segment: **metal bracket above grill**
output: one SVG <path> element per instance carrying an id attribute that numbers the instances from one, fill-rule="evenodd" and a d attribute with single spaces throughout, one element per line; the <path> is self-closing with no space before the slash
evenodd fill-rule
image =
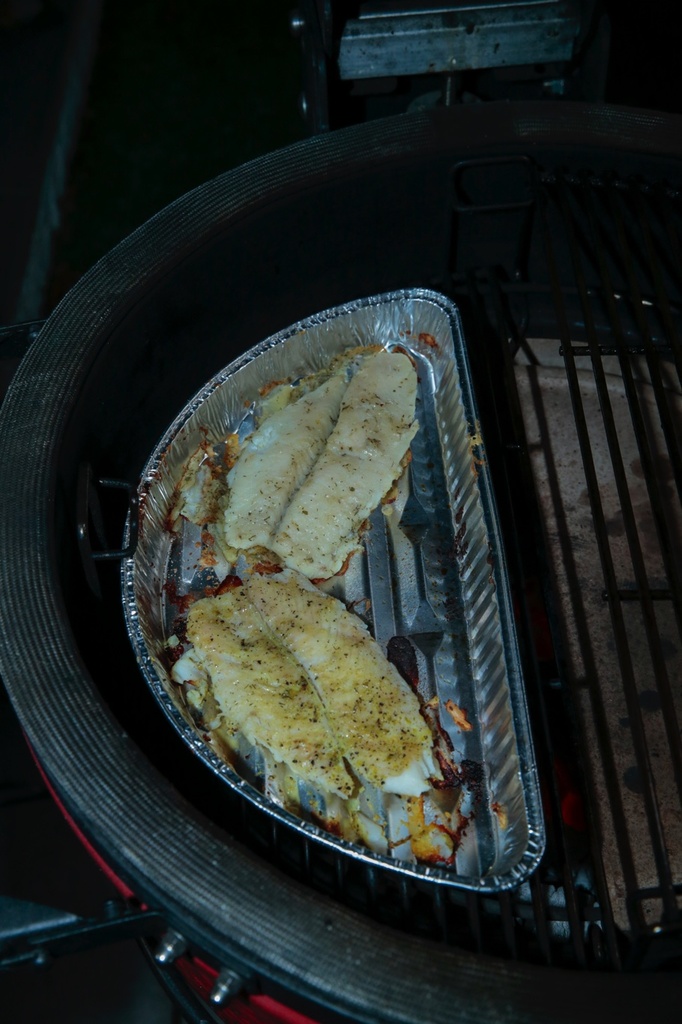
<path id="1" fill-rule="evenodd" d="M 299 105 L 311 131 L 319 132 L 375 117 L 465 102 L 522 98 L 568 98 L 603 99 L 609 46 L 609 24 L 596 0 L 467 0 L 425 3 L 368 0 L 352 6 L 327 0 L 300 0 L 289 21 L 292 34 L 301 41 L 304 91 Z"/>
<path id="2" fill-rule="evenodd" d="M 339 73 L 342 80 L 449 73 L 465 70 L 564 61 L 570 59 L 580 27 L 580 19 L 576 4 L 562 0 L 506 0 L 502 2 L 482 2 L 419 5 L 414 3 L 386 5 L 362 4 L 358 17 L 347 19 L 341 36 L 338 58 Z"/>

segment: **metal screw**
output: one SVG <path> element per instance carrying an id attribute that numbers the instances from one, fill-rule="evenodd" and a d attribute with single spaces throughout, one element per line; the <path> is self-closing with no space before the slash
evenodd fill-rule
<path id="1" fill-rule="evenodd" d="M 243 978 L 235 972 L 227 968 L 223 968 L 219 974 L 210 995 L 210 999 L 211 1003 L 218 1006 L 222 1006 L 234 998 L 243 990 L 245 982 Z"/>
<path id="2" fill-rule="evenodd" d="M 113 920 L 119 917 L 125 910 L 124 904 L 119 899 L 110 899 L 105 902 L 103 909 L 105 918 L 109 920 Z"/>
<path id="3" fill-rule="evenodd" d="M 48 950 L 40 947 L 34 953 L 33 963 L 36 968 L 46 968 L 52 964 L 52 957 Z"/>
<path id="4" fill-rule="evenodd" d="M 302 35 L 305 28 L 305 20 L 300 11 L 295 10 L 290 14 L 289 26 L 291 34 L 294 38 L 298 38 Z"/>
<path id="5" fill-rule="evenodd" d="M 187 940 L 179 933 L 172 929 L 168 929 L 162 936 L 154 955 L 156 962 L 162 965 L 170 965 L 180 956 L 185 953 L 188 947 Z"/>
<path id="6" fill-rule="evenodd" d="M 588 940 L 595 962 L 601 964 L 605 962 L 607 952 L 603 932 L 600 926 L 593 921 L 589 926 L 588 931 Z"/>

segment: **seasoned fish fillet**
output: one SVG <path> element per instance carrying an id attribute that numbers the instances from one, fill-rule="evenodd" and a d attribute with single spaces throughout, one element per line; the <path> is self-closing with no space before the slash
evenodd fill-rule
<path id="1" fill-rule="evenodd" d="M 310 472 L 337 420 L 347 384 L 344 374 L 336 374 L 323 384 L 294 403 L 271 415 L 247 441 L 237 462 L 228 475 L 229 496 L 222 526 L 224 538 L 228 545 L 238 550 L 271 546 L 271 539 L 288 506 L 292 496 Z"/>
<path id="2" fill-rule="evenodd" d="M 352 794 L 355 784 L 344 764 L 338 744 L 321 701 L 307 673 L 295 659 L 265 628 L 261 616 L 247 597 L 243 587 L 238 587 L 218 596 L 198 600 L 191 606 L 187 621 L 187 637 L 194 646 L 175 666 L 173 674 L 178 682 L 191 678 L 197 668 L 210 678 L 214 698 L 223 716 L 223 727 L 232 733 L 241 732 L 251 745 L 271 751 L 276 760 L 288 766 L 294 774 L 321 790 L 347 798 Z"/>
<path id="3" fill-rule="evenodd" d="M 329 578 L 340 570 L 348 555 L 359 546 L 360 527 L 400 475 L 401 463 L 418 428 L 414 418 L 417 378 L 415 369 L 407 355 L 383 350 L 365 358 L 347 387 L 336 424 L 311 472 L 294 493 L 269 546 L 286 565 L 313 579 Z"/>
<path id="4" fill-rule="evenodd" d="M 417 697 L 386 658 L 361 621 L 338 600 L 323 593 L 295 572 L 285 571 L 271 576 L 252 576 L 245 584 L 246 593 L 261 614 L 266 625 L 308 675 L 320 698 L 340 751 L 360 778 L 385 792 L 416 797 L 429 788 L 429 777 L 440 776 L 432 756 L 433 736 L 421 715 Z"/>

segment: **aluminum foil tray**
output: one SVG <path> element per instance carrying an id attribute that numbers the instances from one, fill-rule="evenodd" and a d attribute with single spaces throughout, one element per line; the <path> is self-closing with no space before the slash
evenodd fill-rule
<path id="1" fill-rule="evenodd" d="M 123 564 L 123 595 L 128 629 L 144 678 L 174 726 L 198 757 L 228 785 L 269 815 L 313 841 L 385 869 L 455 887 L 492 893 L 519 885 L 537 865 L 544 847 L 544 826 L 500 533 L 458 312 L 448 299 L 431 291 L 416 289 L 370 297 L 317 314 L 258 344 L 210 381 L 182 410 L 151 455 L 140 483 L 139 538 L 135 554 Z M 364 552 L 353 557 L 346 573 L 322 585 L 361 616 L 384 649 L 408 643 L 422 701 L 438 696 L 440 724 L 450 738 L 453 759 L 459 769 L 461 831 L 456 855 L 449 865 L 404 860 L 399 846 L 384 854 L 334 836 L 304 816 L 288 812 L 270 796 L 266 765 L 251 761 L 250 771 L 235 770 L 194 723 L 181 688 L 171 680 L 168 644 L 187 605 L 187 595 L 202 593 L 235 567 L 201 564 L 202 530 L 180 518 L 169 531 L 169 517 L 186 464 L 201 442 L 219 443 L 232 431 L 243 437 L 255 428 L 262 388 L 272 382 L 317 372 L 348 347 L 374 345 L 399 346 L 410 353 L 418 367 L 417 434 L 412 443 L 412 458 L 390 515 L 377 509 L 364 536 Z M 445 707 L 462 709 L 465 719 L 458 724 Z"/>

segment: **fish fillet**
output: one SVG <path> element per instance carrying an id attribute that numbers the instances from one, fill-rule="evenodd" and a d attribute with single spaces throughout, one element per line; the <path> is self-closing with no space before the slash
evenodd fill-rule
<path id="1" fill-rule="evenodd" d="M 293 495 L 309 474 L 337 420 L 347 384 L 344 374 L 336 374 L 323 384 L 294 403 L 271 415 L 246 442 L 238 460 L 228 475 L 229 496 L 222 525 L 224 539 L 229 546 L 238 550 L 260 547 L 270 547 L 272 536 L 283 516 Z"/>
<path id="2" fill-rule="evenodd" d="M 295 572 L 285 571 L 271 576 L 252 576 L 245 584 L 246 593 L 261 614 L 266 625 L 310 678 L 324 706 L 327 718 L 341 753 L 361 779 L 385 792 L 416 797 L 429 788 L 429 778 L 440 776 L 432 755 L 433 736 L 421 715 L 417 697 L 389 662 L 360 619 L 348 611 L 340 601 L 323 593 Z"/>
<path id="3" fill-rule="evenodd" d="M 173 671 L 176 681 L 186 681 L 197 667 L 209 676 L 215 700 L 223 716 L 223 725 L 233 734 L 240 731 L 251 745 L 270 750 L 276 760 L 288 766 L 294 774 L 327 793 L 334 793 L 346 798 L 352 794 L 356 784 L 344 765 L 339 746 L 331 729 L 322 703 L 305 670 L 264 627 L 263 620 L 241 586 L 218 596 L 197 600 L 189 610 L 186 635 L 194 647 L 178 661 Z"/>
<path id="4" fill-rule="evenodd" d="M 349 554 L 359 546 L 359 533 L 361 526 L 400 474 L 402 461 L 418 428 L 414 420 L 417 378 L 413 365 L 406 355 L 382 350 L 364 359 L 348 386 L 342 402 L 338 419 L 309 475 L 294 493 L 269 546 L 286 565 L 313 579 L 329 578 L 340 570 Z"/>

